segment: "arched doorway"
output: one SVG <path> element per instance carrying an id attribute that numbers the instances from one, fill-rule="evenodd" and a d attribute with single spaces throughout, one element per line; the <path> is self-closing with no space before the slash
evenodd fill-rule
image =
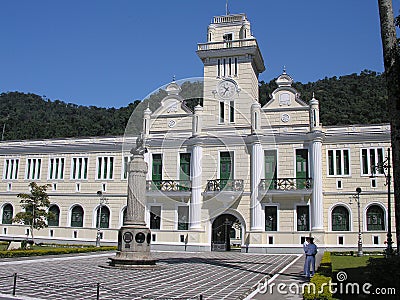
<path id="1" fill-rule="evenodd" d="M 231 214 L 222 214 L 215 219 L 212 224 L 212 234 L 211 247 L 212 251 L 230 251 L 236 248 L 240 250 L 242 235 L 242 227 L 239 219 L 235 216 Z"/>

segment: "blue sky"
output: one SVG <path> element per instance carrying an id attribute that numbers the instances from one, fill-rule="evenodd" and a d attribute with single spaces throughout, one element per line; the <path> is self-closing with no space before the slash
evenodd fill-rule
<path id="1" fill-rule="evenodd" d="M 206 30 L 213 16 L 225 14 L 225 0 L 162 0 L 144 1 L 122 0 L 34 0 L 1 0 L 0 34 L 1 38 L 0 57 L 0 92 L 16 91 L 37 93 L 53 100 L 61 100 L 82 105 L 108 107 L 122 107 L 137 99 L 142 99 L 152 91 L 172 80 L 174 74 L 177 79 L 202 76 L 202 64 L 196 53 L 197 43 L 206 42 Z M 252 24 L 252 32 L 258 40 L 267 70 L 258 78 L 267 82 L 280 74 L 284 65 L 295 81 L 307 82 L 329 77 L 357 73 L 365 69 L 383 72 L 383 64 L 377 0 L 338 0 L 332 1 L 310 0 L 303 1 L 293 0 L 282 1 L 270 0 L 229 0 L 230 13 L 246 13 Z M 393 0 L 395 15 L 399 12 L 400 0 Z"/>

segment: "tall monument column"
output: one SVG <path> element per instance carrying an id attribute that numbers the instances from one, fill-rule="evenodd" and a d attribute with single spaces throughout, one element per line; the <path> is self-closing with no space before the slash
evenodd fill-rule
<path id="1" fill-rule="evenodd" d="M 311 145 L 311 176 L 313 180 L 312 188 L 311 211 L 311 227 L 312 231 L 323 231 L 324 229 L 323 224 L 324 226 L 323 201 L 322 176 L 322 142 L 325 136 L 322 130 L 319 118 L 319 103 L 317 99 L 316 100 L 313 94 L 313 98 L 310 101 L 310 123 Z"/>
<path id="2" fill-rule="evenodd" d="M 136 140 L 136 148 L 131 150 L 133 156 L 129 166 L 128 189 L 126 216 L 125 222 L 119 231 L 118 236 L 118 249 L 115 257 L 110 258 L 110 265 L 116 267 L 131 267 L 147 265 L 155 265 L 156 261 L 152 256 L 150 252 L 151 233 L 145 222 L 146 188 L 146 175 L 148 166 L 144 159 L 144 154 L 146 150 L 143 145 L 143 139 L 142 135 Z"/>
<path id="3" fill-rule="evenodd" d="M 201 229 L 201 215 L 202 193 L 202 147 L 200 142 L 195 140 L 202 132 L 202 116 L 203 108 L 199 104 L 194 108 L 194 112 L 192 124 L 192 134 L 194 141 L 192 148 L 191 155 L 191 168 L 190 172 L 191 176 L 192 188 L 189 213 L 190 213 L 189 220 L 190 223 L 189 228 L 192 230 L 197 230 Z"/>

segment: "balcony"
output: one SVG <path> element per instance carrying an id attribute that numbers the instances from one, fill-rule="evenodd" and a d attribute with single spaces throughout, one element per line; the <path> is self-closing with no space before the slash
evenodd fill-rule
<path id="1" fill-rule="evenodd" d="M 205 192 L 222 192 L 220 191 L 227 192 L 243 192 L 244 182 L 242 179 L 218 179 L 214 180 L 208 180 L 206 190 Z"/>
<path id="2" fill-rule="evenodd" d="M 213 198 L 219 202 L 225 207 L 231 204 L 239 198 L 243 194 L 244 188 L 244 180 L 240 179 L 216 179 L 214 180 L 208 180 L 205 191 L 204 190 L 203 196 L 208 200 Z"/>
<path id="3" fill-rule="evenodd" d="M 312 182 L 312 178 L 276 178 L 272 179 L 261 179 L 259 186 L 260 193 L 269 194 L 284 195 L 288 194 L 309 195 L 311 194 Z"/>
<path id="4" fill-rule="evenodd" d="M 146 183 L 146 196 L 159 197 L 180 197 L 189 198 L 191 194 L 191 180 L 161 180 L 155 181 L 147 180 Z"/>
<path id="5" fill-rule="evenodd" d="M 242 39 L 238 40 L 220 41 L 216 42 L 200 43 L 198 45 L 198 51 L 209 50 L 217 50 L 229 48 L 236 48 L 245 47 L 256 46 L 258 47 L 257 41 L 254 37 L 250 39 Z"/>

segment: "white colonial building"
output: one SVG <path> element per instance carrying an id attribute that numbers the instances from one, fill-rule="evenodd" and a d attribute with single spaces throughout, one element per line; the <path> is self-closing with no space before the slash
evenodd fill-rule
<path id="1" fill-rule="evenodd" d="M 312 234 L 320 247 L 348 249 L 356 249 L 358 237 L 358 208 L 354 198 L 357 186 L 361 188 L 360 201 L 360 220 L 364 249 L 384 249 L 388 225 L 387 191 L 385 176 L 380 168 L 373 178 L 371 166 L 384 162 L 390 144 L 390 128 L 388 124 L 376 125 L 322 126 L 319 116 L 319 104 L 318 99 L 304 100 L 292 86 L 293 80 L 285 71 L 277 79 L 278 88 L 272 93 L 272 98 L 262 107 L 258 101 L 258 75 L 265 70 L 264 61 L 245 14 L 216 16 L 208 27 L 207 42 L 199 44 L 197 53 L 204 65 L 202 105 L 197 105 L 192 112 L 184 103 L 180 85 L 174 81 L 165 88 L 167 95 L 156 110 L 144 110 L 143 131 L 148 152 L 145 157 L 148 164 L 146 221 L 152 232 L 152 249 L 187 250 L 228 250 L 241 247 L 242 251 L 269 253 L 300 250 L 305 237 Z M 0 167 L 2 174 L 0 185 L 0 239 L 23 238 L 29 234 L 28 226 L 13 224 L 11 218 L 21 210 L 17 193 L 28 192 L 28 184 L 33 181 L 39 184 L 49 184 L 50 209 L 58 218 L 49 222 L 49 227 L 34 233 L 36 238 L 47 242 L 94 243 L 99 219 L 103 243 L 116 243 L 118 231 L 123 222 L 127 191 L 127 164 L 130 154 L 123 150 L 124 137 L 81 138 L 2 142 L 0 150 Z"/>

